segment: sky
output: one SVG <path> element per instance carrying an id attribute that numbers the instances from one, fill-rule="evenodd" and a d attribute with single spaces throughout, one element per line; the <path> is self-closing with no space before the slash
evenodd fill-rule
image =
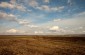
<path id="1" fill-rule="evenodd" d="M 85 0 L 0 0 L 0 35 L 56 35 L 71 34 L 85 34 Z"/>

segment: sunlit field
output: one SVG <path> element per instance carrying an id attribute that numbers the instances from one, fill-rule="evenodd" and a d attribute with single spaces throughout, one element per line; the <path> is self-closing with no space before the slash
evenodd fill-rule
<path id="1" fill-rule="evenodd" d="M 12 35 L 14 36 L 10 35 L 11 36 L 7 35 L 9 36 L 3 35 L 5 36 L 0 36 L 0 55 L 84 55 L 85 53 L 85 36 L 84 38 L 85 35 L 64 35 L 60 36 L 62 35 L 52 36 L 48 35 L 50 36 L 46 35 L 48 36 L 38 35 L 40 36 L 34 35 L 26 36 Z"/>

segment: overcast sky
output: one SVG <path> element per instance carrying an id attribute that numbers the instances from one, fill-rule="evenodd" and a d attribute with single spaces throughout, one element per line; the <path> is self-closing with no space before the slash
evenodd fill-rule
<path id="1" fill-rule="evenodd" d="M 5 35 L 14 34 L 12 35 L 16 34 L 20 34 L 25 35 L 23 34 L 30 35 L 38 35 L 36 34 L 43 35 L 51 35 L 66 34 L 85 34 L 85 0 L 0 0 L 0 35 L 3 35 L 7 34 Z"/>

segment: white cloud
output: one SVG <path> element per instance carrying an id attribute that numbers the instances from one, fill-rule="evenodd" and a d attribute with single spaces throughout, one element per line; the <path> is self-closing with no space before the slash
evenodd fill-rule
<path id="1" fill-rule="evenodd" d="M 61 19 L 55 19 L 52 21 L 56 22 L 61 21 Z"/>
<path id="2" fill-rule="evenodd" d="M 25 19 L 18 19 L 17 16 L 13 15 L 14 14 L 9 14 L 2 12 L 0 12 L 0 20 L 1 20 L 9 22 L 10 20 L 10 24 L 12 22 L 18 23 L 16 24 L 21 25 L 24 27 L 33 28 L 38 28 L 38 26 L 31 23 L 33 22 Z M 24 31 L 16 31 L 20 33 Z M 7 32 L 11 32 L 9 31 L 11 30 L 7 31 Z M 14 30 L 13 28 L 12 30 Z"/>
<path id="3" fill-rule="evenodd" d="M 15 4 L 16 4 L 16 0 L 10 0 L 10 3 Z"/>
<path id="4" fill-rule="evenodd" d="M 14 5 L 11 4 L 6 2 L 1 2 L 0 5 L 0 7 L 7 8 L 12 8 L 10 9 L 14 8 Z"/>
<path id="5" fill-rule="evenodd" d="M 11 33 L 15 33 L 19 30 L 13 29 L 9 29 L 11 30 L 7 30 L 6 32 Z"/>
<path id="6" fill-rule="evenodd" d="M 41 7 L 37 7 L 37 9 L 42 10 L 49 11 L 50 9 L 50 7 L 46 5 L 42 5 Z"/>
<path id="7" fill-rule="evenodd" d="M 61 28 L 58 26 L 54 26 L 49 28 L 49 33 L 54 34 L 74 34 L 76 32 L 74 30 L 70 30 L 62 28 Z"/>
<path id="8" fill-rule="evenodd" d="M 84 32 L 85 34 L 85 31 L 83 31 Z"/>
<path id="9" fill-rule="evenodd" d="M 29 27 L 34 28 L 35 28 L 39 26 L 33 25 L 26 25 Z"/>
<path id="10" fill-rule="evenodd" d="M 26 20 L 22 19 L 18 19 L 18 23 L 25 26 L 25 27 L 36 28 L 39 26 L 31 24 L 33 22 Z"/>
<path id="11" fill-rule="evenodd" d="M 38 6 L 38 2 L 35 0 L 31 0 L 27 3 L 29 3 L 29 6 L 35 7 Z"/>
<path id="12" fill-rule="evenodd" d="M 22 19 L 18 20 L 19 24 L 24 25 L 29 25 L 27 24 L 31 23 L 26 20 L 20 20 Z"/>
<path id="13" fill-rule="evenodd" d="M 47 0 L 42 0 L 46 3 L 49 3 L 51 1 Z"/>
<path id="14" fill-rule="evenodd" d="M 23 33 L 24 35 L 25 31 L 23 31 L 15 29 L 10 29 L 5 32 L 10 33 Z"/>
<path id="15" fill-rule="evenodd" d="M 43 31 L 35 31 L 35 34 L 43 34 Z"/>
<path id="16" fill-rule="evenodd" d="M 64 6 L 60 6 L 62 7 L 55 7 L 51 8 L 51 10 L 56 11 L 62 11 L 64 8 Z"/>
<path id="17" fill-rule="evenodd" d="M 29 5 L 27 6 L 30 6 L 36 9 L 47 11 L 62 11 L 64 8 L 64 6 L 56 7 L 51 7 L 47 5 L 42 5 L 36 0 L 24 0 L 26 1 L 22 1 L 27 4 Z M 43 0 L 43 2 L 49 3 L 51 1 L 49 0 Z"/>
<path id="18" fill-rule="evenodd" d="M 57 31 L 60 29 L 59 26 L 54 26 L 50 28 L 50 30 Z"/>
<path id="19" fill-rule="evenodd" d="M 8 14 L 3 12 L 0 12 L 0 19 L 11 21 L 17 21 L 16 18 L 16 16 L 12 14 Z"/>
<path id="20" fill-rule="evenodd" d="M 15 5 L 15 2 L 14 2 L 11 0 L 11 3 L 6 2 L 2 2 L 0 3 L 0 7 L 6 8 L 15 9 L 22 11 L 26 11 L 26 8 L 25 7 L 21 5 L 16 3 Z"/>
<path id="21" fill-rule="evenodd" d="M 21 11 L 26 11 L 26 8 L 25 7 L 21 5 L 17 5 L 15 8 Z"/>
<path id="22" fill-rule="evenodd" d="M 31 23 L 27 20 L 23 19 L 18 19 L 15 15 L 11 14 L 3 13 L 5 12 L 0 12 L 0 19 L 3 20 L 14 22 L 19 23 L 17 24 L 25 25 L 25 26 L 30 24 Z"/>
<path id="23" fill-rule="evenodd" d="M 36 7 L 37 9 L 47 11 L 51 11 L 49 12 L 54 11 L 62 11 L 64 8 L 64 6 L 58 7 L 50 7 L 46 5 L 44 5 Z"/>
<path id="24" fill-rule="evenodd" d="M 79 29 L 83 29 L 83 27 L 79 27 Z"/>

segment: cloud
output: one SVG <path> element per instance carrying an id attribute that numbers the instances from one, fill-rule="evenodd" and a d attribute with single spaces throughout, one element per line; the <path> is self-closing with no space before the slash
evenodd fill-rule
<path id="1" fill-rule="evenodd" d="M 47 5 L 41 4 L 36 0 L 27 0 L 23 1 L 25 4 L 29 6 L 34 8 L 35 9 L 46 11 L 50 11 L 48 12 L 55 11 L 59 11 L 59 12 L 63 10 L 64 8 L 64 6 L 56 7 L 51 7 Z M 51 1 L 49 0 L 43 0 L 43 2 L 48 3 Z"/>
<path id="2" fill-rule="evenodd" d="M 26 26 L 24 27 L 36 28 L 39 26 L 31 24 L 33 22 L 26 20 L 22 19 L 18 19 L 18 23 L 21 25 Z"/>
<path id="3" fill-rule="evenodd" d="M 50 32 L 48 33 L 55 34 L 74 34 L 76 32 L 74 30 L 70 30 L 62 28 L 61 28 L 58 26 L 53 26 L 51 27 L 50 27 L 48 31 Z"/>
<path id="4" fill-rule="evenodd" d="M 43 34 L 43 31 L 36 31 L 33 33 L 38 34 Z"/>
<path id="5" fill-rule="evenodd" d="M 29 6 L 34 7 L 38 6 L 38 2 L 35 0 L 29 0 L 29 3 L 28 1 Z"/>
<path id="6" fill-rule="evenodd" d="M 14 5 L 11 4 L 6 2 L 1 2 L 0 5 L 0 7 L 7 8 L 12 8 L 10 9 L 14 8 Z"/>
<path id="7" fill-rule="evenodd" d="M 52 27 L 48 30 L 57 31 L 60 29 L 59 26 L 54 26 Z"/>
<path id="8" fill-rule="evenodd" d="M 5 32 L 10 33 L 23 33 L 24 35 L 25 31 L 23 31 L 15 29 L 10 29 Z"/>
<path id="9" fill-rule="evenodd" d="M 72 0 L 68 0 L 67 2 L 71 7 L 72 3 Z"/>
<path id="10" fill-rule="evenodd" d="M 2 2 L 0 3 L 0 7 L 6 8 L 15 9 L 22 11 L 26 11 L 26 8 L 25 7 L 21 5 L 16 3 L 16 4 L 15 6 L 15 2 L 14 2 L 11 0 L 11 3 L 6 2 Z"/>
<path id="11" fill-rule="evenodd" d="M 40 6 L 36 7 L 36 8 L 40 10 L 49 11 L 62 11 L 64 8 L 64 6 L 58 7 L 50 7 L 46 5 L 41 5 L 43 6 L 38 7 Z"/>
<path id="12" fill-rule="evenodd" d="M 63 18 L 63 19 L 59 21 L 55 19 L 54 21 L 51 21 L 52 26 L 54 24 L 58 25 L 66 27 L 65 26 L 69 27 L 68 26 L 72 27 L 75 26 L 84 26 L 85 21 L 84 23 L 85 18 L 84 20 L 85 15 L 80 15 L 82 16 L 74 16 L 70 18 L 67 19 Z M 77 14 L 76 13 L 76 15 L 77 15 Z M 55 22 L 56 21 L 58 22 Z"/>
<path id="13" fill-rule="evenodd" d="M 85 34 L 85 31 L 83 31 L 84 32 Z"/>
<path id="14" fill-rule="evenodd" d="M 20 20 L 22 19 L 18 20 L 19 24 L 24 25 L 29 25 L 27 24 L 31 23 L 26 20 Z"/>
<path id="15" fill-rule="evenodd" d="M 42 10 L 49 11 L 50 9 L 50 7 L 46 5 L 42 5 L 41 7 L 37 7 L 37 9 Z"/>
<path id="16" fill-rule="evenodd" d="M 67 0 L 67 3 L 70 3 L 71 1 L 72 0 Z"/>
<path id="17" fill-rule="evenodd" d="M 6 21 L 12 23 L 10 22 L 14 22 L 18 24 L 19 25 L 30 28 L 38 28 L 38 26 L 31 23 L 33 22 L 26 19 L 24 19 L 16 18 L 18 17 L 12 14 L 8 14 L 3 12 L 0 12 L 0 20 Z"/>
<path id="18" fill-rule="evenodd" d="M 73 17 L 66 19 L 61 20 L 58 24 L 61 24 L 67 26 L 85 26 L 84 24 L 85 22 L 84 23 L 85 17 L 85 12 L 80 12 L 82 13 L 78 13 L 74 15 L 73 16 Z"/>
<path id="19" fill-rule="evenodd" d="M 79 27 L 79 29 L 83 29 L 83 27 Z"/>
<path id="20" fill-rule="evenodd" d="M 4 20 L 12 22 L 15 22 L 21 25 L 25 25 L 24 26 L 31 24 L 30 23 L 28 20 L 22 19 L 18 19 L 15 15 L 11 14 L 3 13 L 5 12 L 0 12 L 0 20 Z"/>
<path id="21" fill-rule="evenodd" d="M 16 0 L 10 0 L 10 3 L 15 4 L 16 2 Z"/>
<path id="22" fill-rule="evenodd" d="M 55 19 L 52 21 L 57 22 L 61 21 L 61 19 Z"/>
<path id="23" fill-rule="evenodd" d="M 11 33 L 17 33 L 19 31 L 15 29 L 9 29 L 11 30 L 7 30 L 6 32 Z"/>
<path id="24" fill-rule="evenodd" d="M 26 8 L 25 7 L 21 5 L 17 5 L 15 8 L 21 11 L 26 11 Z"/>
<path id="25" fill-rule="evenodd" d="M 39 26 L 33 25 L 26 25 L 29 27 L 33 28 L 37 28 Z"/>
<path id="26" fill-rule="evenodd" d="M 64 6 L 59 6 L 61 7 L 55 7 L 51 8 L 51 10 L 56 11 L 62 11 L 64 8 Z"/>
<path id="27" fill-rule="evenodd" d="M 0 12 L 0 19 L 3 20 L 13 21 L 17 22 L 16 17 L 16 16 L 12 14 L 8 14 L 3 12 Z"/>
<path id="28" fill-rule="evenodd" d="M 46 3 L 49 3 L 51 1 L 47 0 L 42 0 Z"/>
<path id="29" fill-rule="evenodd" d="M 62 34 L 77 34 L 78 32 L 78 35 L 81 31 L 81 34 L 84 29 L 85 31 L 85 20 L 84 22 L 85 18 L 85 13 L 83 12 L 79 13 L 78 13 L 73 16 L 73 17 L 65 19 L 67 18 L 64 18 L 62 20 L 60 19 L 55 19 L 43 24 L 41 24 L 41 27 L 45 28 L 43 27 L 47 28 L 45 30 L 49 30 L 47 31 L 51 32 L 51 34 L 55 33 L 56 35 L 56 33 L 60 34 L 64 33 Z M 48 28 L 45 27 L 50 26 Z M 65 28 L 66 27 L 68 28 Z"/>
<path id="30" fill-rule="evenodd" d="M 9 4 L 13 5 L 13 8 L 21 11 L 26 11 L 26 7 L 16 2 L 16 0 L 10 0 L 10 3 Z"/>
<path id="31" fill-rule="evenodd" d="M 73 16 L 84 17 L 85 16 L 85 12 L 81 12 L 81 13 L 76 14 Z"/>

